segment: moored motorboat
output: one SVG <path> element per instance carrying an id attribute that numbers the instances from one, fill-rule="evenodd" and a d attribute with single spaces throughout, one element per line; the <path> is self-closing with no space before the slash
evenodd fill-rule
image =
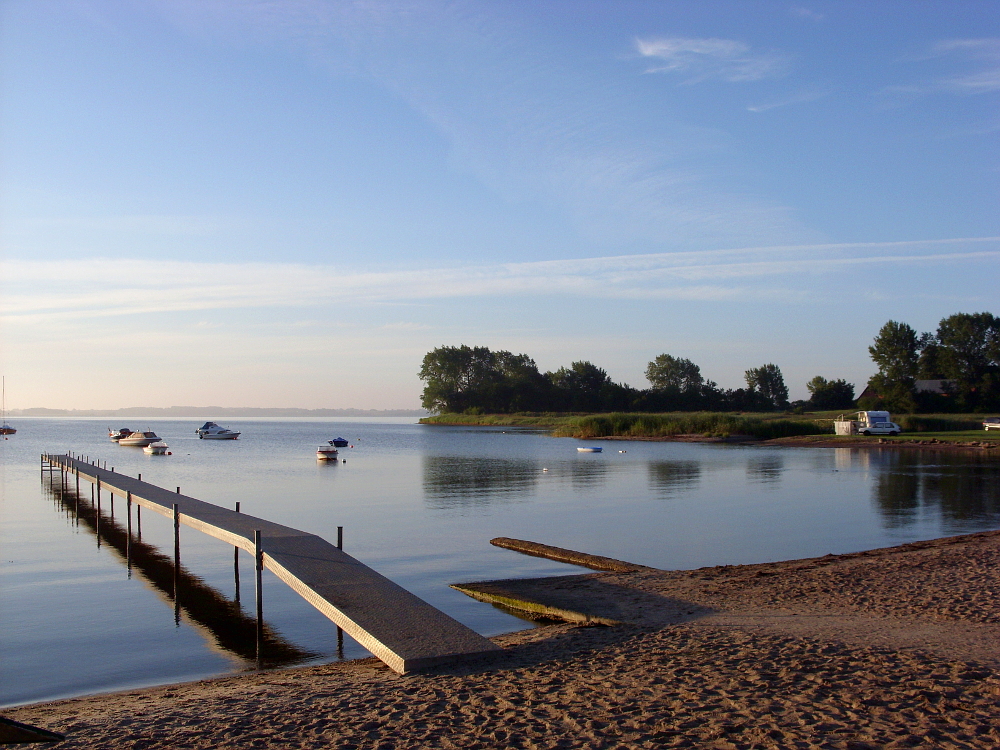
<path id="1" fill-rule="evenodd" d="M 578 447 L 577 450 L 578 452 L 589 453 L 600 453 L 603 451 L 602 447 L 591 446 L 587 447 Z"/>
<path id="2" fill-rule="evenodd" d="M 144 447 L 160 441 L 160 438 L 152 431 L 134 431 L 126 436 L 121 437 L 118 441 L 119 445 L 125 446 Z"/>
<path id="3" fill-rule="evenodd" d="M 109 427 L 109 438 L 115 442 L 119 442 L 121 438 L 126 437 L 133 433 L 129 428 L 119 428 L 118 430 L 114 430 Z"/>
<path id="4" fill-rule="evenodd" d="M 317 460 L 332 460 L 336 461 L 338 457 L 338 451 L 332 444 L 331 440 L 329 445 L 320 445 L 316 451 L 316 456 Z"/>
<path id="5" fill-rule="evenodd" d="M 329 441 L 330 444 L 334 446 L 339 448 L 348 446 L 348 440 L 342 437 L 337 437 Z"/>
<path id="6" fill-rule="evenodd" d="M 0 435 L 4 435 L 4 436 L 16 434 L 16 429 L 9 425 L 6 419 L 5 390 L 5 378 L 2 379 L 2 394 L 0 394 L 0 423 Z"/>
<path id="7" fill-rule="evenodd" d="M 170 454 L 168 450 L 169 446 L 165 443 L 160 441 L 145 446 L 142 451 L 149 455 L 168 455 Z"/>
<path id="8" fill-rule="evenodd" d="M 235 440 L 240 436 L 240 432 L 224 428 L 213 422 L 206 422 L 202 427 L 195 429 L 200 439 Z"/>

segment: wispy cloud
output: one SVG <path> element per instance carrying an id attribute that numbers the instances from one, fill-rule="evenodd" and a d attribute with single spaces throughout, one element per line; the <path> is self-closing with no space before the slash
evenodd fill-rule
<path id="1" fill-rule="evenodd" d="M 636 39 L 636 48 L 643 57 L 655 59 L 656 63 L 647 69 L 647 73 L 674 73 L 686 75 L 685 83 L 694 83 L 716 78 L 728 82 L 751 82 L 780 75 L 786 71 L 789 62 L 787 56 L 771 51 L 760 52 L 739 41 L 715 38 L 660 37 L 662 38 Z"/>
<path id="2" fill-rule="evenodd" d="M 747 111 L 758 113 L 778 108 L 815 101 L 827 96 L 829 92 L 825 90 L 817 89 L 809 89 L 786 97 L 752 105 L 747 105 Z"/>
<path id="3" fill-rule="evenodd" d="M 925 62 L 930 60 L 947 62 L 961 69 L 947 74 L 931 76 L 913 83 L 888 86 L 880 93 L 891 100 L 906 101 L 933 94 L 949 94 L 961 96 L 979 95 L 1000 91 L 1000 38 L 977 38 L 973 39 L 953 39 L 940 41 L 933 46 L 928 54 L 921 57 L 915 62 Z"/>
<path id="4" fill-rule="evenodd" d="M 793 6 L 789 8 L 789 13 L 793 16 L 817 22 L 824 20 L 825 15 L 808 8 L 801 6 Z"/>
<path id="5" fill-rule="evenodd" d="M 1000 258 L 1000 237 L 912 242 L 840 244 L 729 249 L 705 252 L 667 253 L 384 272 L 350 272 L 335 267 L 274 263 L 238 264 L 91 259 L 68 262 L 16 261 L 5 263 L 2 313 L 7 319 L 130 316 L 143 314 L 245 308 L 324 308 L 332 304 L 386 304 L 480 297 L 569 296 L 587 298 L 712 300 L 761 297 L 776 278 L 808 274 L 827 274 L 858 266 L 975 263 L 996 264 Z M 413 323 L 387 325 L 412 329 Z"/>

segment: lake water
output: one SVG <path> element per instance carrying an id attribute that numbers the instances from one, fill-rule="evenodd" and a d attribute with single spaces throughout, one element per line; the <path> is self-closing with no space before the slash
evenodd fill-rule
<path id="1" fill-rule="evenodd" d="M 419 426 L 407 418 L 360 420 L 236 420 L 225 424 L 244 433 L 238 441 L 202 441 L 193 433 L 200 420 L 125 420 L 135 429 L 153 428 L 171 447 L 173 456 L 153 456 L 108 441 L 106 419 L 17 419 L 18 434 L 0 442 L 0 706 L 189 679 L 255 668 L 252 653 L 253 578 L 251 556 L 241 553 L 242 590 L 237 606 L 232 547 L 182 527 L 183 607 L 176 617 L 168 585 L 173 525 L 149 511 L 142 518 L 142 545 L 130 571 L 120 550 L 124 535 L 124 502 L 116 501 L 114 523 L 105 499 L 100 538 L 95 534 L 89 482 L 81 486 L 82 502 L 47 488 L 39 473 L 39 454 L 75 451 L 123 472 L 200 499 L 242 511 L 335 540 L 337 526 L 344 526 L 345 551 L 486 636 L 531 627 L 529 623 L 449 589 L 451 582 L 564 574 L 582 569 L 493 548 L 488 539 L 506 535 L 671 569 L 771 561 L 861 550 L 1000 527 L 1000 461 L 970 454 L 872 449 L 797 448 L 607 441 L 601 454 L 577 453 L 581 442 L 523 430 Z M 368 655 L 348 638 L 340 645 L 334 625 L 266 571 L 263 596 L 272 655 L 289 663 L 313 663 Z M 317 463 L 315 445 L 340 434 L 354 445 L 340 452 L 346 463 Z"/>

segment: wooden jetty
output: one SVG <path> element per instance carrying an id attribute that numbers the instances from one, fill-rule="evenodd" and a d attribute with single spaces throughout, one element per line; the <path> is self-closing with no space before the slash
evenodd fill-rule
<path id="1" fill-rule="evenodd" d="M 273 573 L 395 672 L 404 673 L 445 663 L 489 655 L 500 651 L 499 647 L 318 536 L 180 494 L 107 469 L 69 455 L 42 454 L 42 466 L 60 470 L 64 482 L 71 478 L 95 483 L 98 492 L 107 492 L 175 520 L 175 537 L 178 523 L 193 528 L 253 554 L 261 566 Z"/>

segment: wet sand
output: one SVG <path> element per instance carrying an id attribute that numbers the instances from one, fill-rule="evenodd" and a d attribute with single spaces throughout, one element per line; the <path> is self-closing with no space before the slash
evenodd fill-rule
<path id="1" fill-rule="evenodd" d="M 988 532 L 861 553 L 750 566 L 727 566 L 689 571 L 634 570 L 518 582 L 522 592 L 580 609 L 615 613 L 616 626 L 557 624 L 493 639 L 506 649 L 498 660 L 401 677 L 372 660 L 247 675 L 21 707 L 3 712 L 13 719 L 69 734 L 63 748 L 663 748 L 997 748 L 1000 739 L 1000 532 Z"/>

